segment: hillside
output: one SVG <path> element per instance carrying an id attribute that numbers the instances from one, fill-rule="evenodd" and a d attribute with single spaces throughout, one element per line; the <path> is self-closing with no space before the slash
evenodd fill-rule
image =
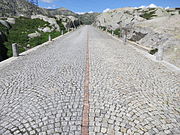
<path id="1" fill-rule="evenodd" d="M 4 0 L 0 0 L 0 17 L 6 17 L 19 16 L 23 16 L 30 17 L 30 16 L 35 14 L 50 15 L 47 9 L 40 8 L 32 4 L 25 0 L 13 0 L 15 2 L 12 2 L 12 0 Z"/>
<path id="2" fill-rule="evenodd" d="M 79 15 L 78 14 L 78 18 L 81 20 L 83 24 L 90 25 L 94 23 L 97 16 L 101 14 L 99 13 L 87 13 Z"/>
<path id="3" fill-rule="evenodd" d="M 68 9 L 61 7 L 63 8 L 52 9 L 48 9 L 37 7 L 37 6 L 30 3 L 26 0 L 14 0 L 14 4 L 12 1 L 13 0 L 0 0 L 0 17 L 7 17 L 18 16 L 31 17 L 31 15 L 37 15 L 39 14 L 47 16 L 54 16 L 58 15 L 71 16 L 81 19 L 79 20 L 84 24 L 92 24 L 95 20 L 96 16 L 100 15 L 98 14 L 100 13 L 88 13 L 80 15 L 73 12 Z"/>

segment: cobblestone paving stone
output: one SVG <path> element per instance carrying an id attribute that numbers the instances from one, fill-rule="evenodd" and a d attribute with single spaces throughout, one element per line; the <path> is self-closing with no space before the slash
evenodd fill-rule
<path id="1" fill-rule="evenodd" d="M 86 39 L 84 39 L 84 35 L 88 32 L 83 28 L 52 42 L 52 44 L 42 47 L 35 51 L 25 56 L 20 56 L 17 60 L 13 61 L 10 65 L 5 66 L 0 69 L 0 135 L 62 135 L 80 135 L 81 133 L 82 110 L 83 106 L 83 86 L 85 66 L 86 44 Z"/>
<path id="2" fill-rule="evenodd" d="M 131 47 L 113 39 L 109 36 L 99 31 L 92 27 L 84 27 L 53 42 L 52 44 L 45 46 L 24 56 L 21 56 L 10 64 L 0 68 L 0 135 L 83 135 L 81 131 L 83 111 L 84 82 L 86 67 L 87 31 L 89 34 L 89 49 L 90 57 L 89 61 L 90 65 L 89 104 L 90 102 L 89 119 L 89 135 L 140 135 L 138 134 L 151 135 L 155 134 L 164 135 L 180 135 L 180 90 L 179 85 L 180 75 L 171 71 L 165 67 L 146 58 Z"/>
<path id="3" fill-rule="evenodd" d="M 90 97 L 89 130 L 89 135 L 138 135 L 142 134 L 147 135 L 156 135 L 154 134 L 163 135 L 180 135 L 180 129 L 180 74 L 172 72 L 165 67 L 158 63 L 153 62 L 137 52 L 131 47 L 115 40 L 106 34 L 92 28 L 91 28 L 89 33 L 90 59 L 91 66 L 90 77 Z"/>

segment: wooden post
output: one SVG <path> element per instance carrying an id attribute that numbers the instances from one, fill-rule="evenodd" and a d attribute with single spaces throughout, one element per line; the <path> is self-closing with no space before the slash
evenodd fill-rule
<path id="1" fill-rule="evenodd" d="M 13 57 L 18 57 L 19 55 L 18 47 L 16 43 L 13 43 L 12 45 Z"/>
<path id="2" fill-rule="evenodd" d="M 163 49 L 164 51 L 163 46 L 159 45 L 161 46 L 158 46 L 158 52 L 156 56 L 156 60 L 161 61 L 163 60 Z"/>

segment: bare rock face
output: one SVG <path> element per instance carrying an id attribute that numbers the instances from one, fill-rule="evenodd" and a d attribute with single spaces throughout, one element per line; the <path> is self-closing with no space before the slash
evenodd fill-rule
<path id="1" fill-rule="evenodd" d="M 31 17 L 29 16 L 39 14 L 45 15 L 49 15 L 50 14 L 48 10 L 46 9 L 40 8 L 30 3 L 26 0 L 1 0 L 0 3 L 0 16 L 3 17 L 21 16 Z"/>
<path id="2" fill-rule="evenodd" d="M 7 28 L 9 29 L 11 27 L 9 23 L 8 22 L 4 20 L 0 20 L 0 24 L 1 24 Z"/>
<path id="3" fill-rule="evenodd" d="M 82 24 L 80 20 L 78 20 L 80 19 L 73 16 L 67 16 L 61 15 L 57 15 L 55 16 L 58 21 L 62 21 L 62 24 L 67 28 L 73 28 L 77 27 Z"/>
<path id="4" fill-rule="evenodd" d="M 11 24 L 15 24 L 15 18 L 7 18 L 7 22 Z"/>
<path id="5" fill-rule="evenodd" d="M 46 32 L 44 33 L 48 32 L 52 32 L 53 30 L 48 27 L 46 27 L 42 29 L 42 32 Z"/>
<path id="6" fill-rule="evenodd" d="M 113 30 L 118 28 L 120 27 L 124 27 L 126 24 L 144 21 L 145 19 L 139 16 L 138 17 L 138 12 L 133 8 L 119 8 L 121 9 L 111 10 L 109 11 L 100 15 L 96 18 L 95 25 L 100 26 L 104 26 L 108 28 L 113 29 Z"/>

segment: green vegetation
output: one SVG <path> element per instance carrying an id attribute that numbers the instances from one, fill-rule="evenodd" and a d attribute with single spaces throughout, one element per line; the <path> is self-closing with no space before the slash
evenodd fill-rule
<path id="1" fill-rule="evenodd" d="M 0 23 L 0 32 L 3 32 L 4 34 L 8 34 L 8 28 L 7 28 L 3 25 Z"/>
<path id="2" fill-rule="evenodd" d="M 149 12 L 145 11 L 147 12 L 143 12 L 145 13 L 139 16 L 143 18 L 144 18 L 148 20 L 152 18 L 153 17 L 158 16 L 156 15 L 155 14 L 156 10 L 151 9 Z M 151 11 L 152 10 L 154 11 Z"/>
<path id="3" fill-rule="evenodd" d="M 152 55 L 154 55 L 157 51 L 158 53 L 158 49 L 156 48 L 151 50 L 148 52 Z"/>
<path id="4" fill-rule="evenodd" d="M 62 21 L 57 21 L 57 23 L 60 27 L 60 30 L 63 30 L 65 33 L 66 29 L 62 23 Z"/>
<path id="5" fill-rule="evenodd" d="M 100 26 L 98 27 L 104 31 L 107 29 L 105 26 Z"/>
<path id="6" fill-rule="evenodd" d="M 48 39 L 49 34 L 50 34 L 52 38 L 53 38 L 57 37 L 61 35 L 61 32 L 54 31 L 49 33 L 47 33 L 42 32 L 38 31 L 38 28 L 43 28 L 47 26 L 51 28 L 52 26 L 49 25 L 49 23 L 39 19 L 31 19 L 23 17 L 19 17 L 21 18 L 16 18 L 16 24 L 13 24 L 11 29 L 8 30 L 7 28 L 0 24 L 0 31 L 6 34 L 8 41 L 4 43 L 5 46 L 8 50 L 8 54 L 7 52 L 8 57 L 11 57 L 12 55 L 12 49 L 11 47 L 12 43 L 17 43 L 19 47 L 19 51 L 20 53 L 26 50 L 28 45 L 30 45 L 28 48 L 31 48 L 41 44 L 49 40 Z M 37 30 L 41 35 L 42 36 L 30 39 L 28 38 L 28 34 L 33 33 L 35 33 Z M 58 23 L 60 27 L 60 29 L 64 31 L 64 33 L 67 32 L 64 26 L 61 21 L 58 21 Z"/>
<path id="7" fill-rule="evenodd" d="M 116 34 L 119 38 L 121 34 L 121 30 L 119 28 L 115 30 L 114 32 L 115 36 Z"/>
<path id="8" fill-rule="evenodd" d="M 108 32 L 111 33 L 112 33 L 113 30 L 109 30 L 108 28 Z"/>

